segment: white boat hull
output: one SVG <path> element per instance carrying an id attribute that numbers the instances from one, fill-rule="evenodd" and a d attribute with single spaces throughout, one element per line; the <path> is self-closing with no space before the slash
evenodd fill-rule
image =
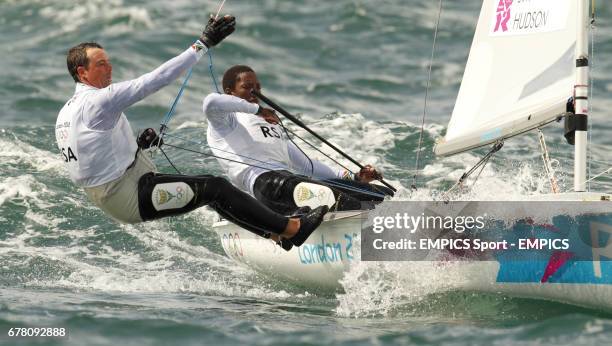
<path id="1" fill-rule="evenodd" d="M 234 260 L 253 268 L 267 275 L 280 276 L 310 288 L 327 290 L 340 288 L 339 280 L 354 258 L 353 251 L 355 240 L 360 235 L 361 225 L 361 212 L 339 212 L 326 215 L 325 221 L 309 238 L 305 244 L 288 252 L 282 249 L 271 240 L 260 237 L 227 221 L 222 221 L 215 223 L 214 228 L 221 239 L 222 245 L 227 255 Z M 327 244 L 327 251 L 321 251 L 323 244 Z"/>
<path id="2" fill-rule="evenodd" d="M 299 249 L 295 247 L 288 253 L 270 240 L 259 237 L 226 221 L 215 223 L 214 228 L 220 237 L 224 249 L 229 257 L 264 274 L 290 280 L 308 289 L 315 290 L 341 290 L 340 281 L 348 269 L 359 261 L 359 241 L 363 215 L 359 212 L 328 213 L 325 221 Z M 458 285 L 450 285 L 455 289 L 480 292 L 499 293 L 511 296 L 550 300 L 566 303 L 603 309 L 612 311 L 612 212 L 604 218 L 609 221 L 601 230 L 610 234 L 610 240 L 606 248 L 600 249 L 605 257 L 611 260 L 573 262 L 563 271 L 559 271 L 545 279 L 542 273 L 547 263 L 494 260 L 488 261 L 455 262 L 451 264 L 459 269 L 465 279 Z M 575 199 L 576 195 L 560 195 L 552 198 L 560 200 Z M 398 274 L 414 280 L 412 271 L 408 270 Z M 418 262 L 408 262 L 418 266 Z"/>

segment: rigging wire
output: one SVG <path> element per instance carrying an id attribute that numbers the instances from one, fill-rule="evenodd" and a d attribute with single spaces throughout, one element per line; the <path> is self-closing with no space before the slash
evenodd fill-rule
<path id="1" fill-rule="evenodd" d="M 167 137 L 177 138 L 178 139 L 195 144 L 202 145 L 211 149 L 213 149 L 257 162 L 263 165 L 263 166 L 241 161 L 233 160 L 229 158 L 197 151 L 184 149 L 184 148 L 172 145 L 167 145 L 176 149 L 190 151 L 190 152 L 200 154 L 204 156 L 214 157 L 218 159 L 230 161 L 248 166 L 270 170 L 281 168 L 285 170 L 286 166 L 276 165 L 244 155 L 242 155 L 213 147 L 201 141 L 192 140 L 179 136 L 171 134 L 167 134 Z M 368 193 L 368 190 L 367 190 L 333 181 L 333 180 L 319 178 L 313 175 L 312 179 L 331 183 L 328 185 L 332 185 L 346 188 L 355 192 Z M 380 195 L 373 192 L 369 194 L 379 197 L 384 197 L 384 195 Z"/>
<path id="2" fill-rule="evenodd" d="M 284 131 L 287 137 L 298 149 L 308 160 L 310 164 L 311 168 L 311 177 L 314 176 L 314 165 L 311 158 L 303 151 L 301 147 L 297 145 L 289 135 L 289 134 L 281 119 L 277 115 L 277 118 L 279 122 L 279 124 Z"/>
<path id="3" fill-rule="evenodd" d="M 585 183 L 587 183 L 596 179 L 609 173 L 612 173 L 612 167 L 609 167 L 608 169 L 604 171 L 599 174 L 596 175 L 585 181 Z"/>
<path id="4" fill-rule="evenodd" d="M 312 148 L 323 155 L 327 158 L 334 162 L 336 164 L 352 174 L 356 174 L 354 172 L 338 161 L 332 157 L 330 156 L 332 155 L 327 154 L 313 144 L 301 137 L 291 130 L 285 127 L 284 128 L 284 129 L 302 141 L 307 144 Z"/>
<path id="5" fill-rule="evenodd" d="M 452 186 L 449 190 L 444 193 L 443 198 L 444 200 L 448 200 L 449 194 L 453 191 L 458 187 L 462 187 L 466 179 L 475 171 L 479 168 L 481 168 L 472 185 L 473 186 L 476 182 L 480 176 L 485 167 L 493 155 L 502 148 L 504 144 L 503 140 L 499 140 L 501 141 L 496 142 L 489 152 L 475 165 L 469 170 L 463 174 L 456 184 Z"/>
<path id="6" fill-rule="evenodd" d="M 207 153 L 193 149 L 178 146 L 170 144 L 164 143 L 164 145 L 173 148 L 197 154 L 208 157 L 213 157 L 218 159 L 222 159 L 228 161 L 245 165 L 249 166 L 263 169 L 268 170 L 271 168 L 243 162 L 236 160 L 235 160 L 228 158 L 222 157 L 212 154 Z"/>
<path id="7" fill-rule="evenodd" d="M 313 176 L 308 178 L 317 181 L 325 182 L 329 186 L 340 187 L 344 189 L 369 195 L 376 197 L 384 198 L 387 195 L 349 185 L 340 183 L 342 182 L 326 179 L 319 179 Z M 266 167 L 250 163 L 248 163 L 212 154 L 211 154 L 196 150 L 165 143 L 164 145 L 178 150 L 181 150 L 197 154 L 208 157 L 212 157 L 244 165 L 262 169 L 269 171 L 271 167 Z M 178 170 L 175 166 L 175 170 L 179 171 Z"/>
<path id="8" fill-rule="evenodd" d="M 411 188 L 413 191 L 417 189 L 417 179 L 419 171 L 420 157 L 424 131 L 425 121 L 427 113 L 428 102 L 429 92 L 431 81 L 432 68 L 434 60 L 439 26 L 441 17 L 442 7 L 443 0 L 439 0 L 438 11 L 436 23 L 434 31 L 434 35 L 432 49 L 429 64 L 428 78 L 425 92 L 423 114 L 421 124 L 421 128 L 420 132 L 417 152 L 416 157 L 415 168 L 415 172 L 413 178 L 413 182 Z"/>
<path id="9" fill-rule="evenodd" d="M 259 160 L 249 156 L 239 154 L 218 148 L 210 146 L 210 145 L 201 141 L 197 141 L 188 139 L 183 137 L 171 134 L 167 134 L 168 137 L 171 137 L 195 144 L 201 145 L 206 147 L 212 149 L 219 151 L 237 156 L 243 158 L 253 161 L 258 162 L 264 165 L 268 165 L 268 169 L 279 168 L 286 168 L 280 165 L 275 165 L 271 163 Z M 214 157 L 221 159 L 225 159 L 224 157 L 216 156 Z M 242 164 L 249 165 L 248 163 L 244 163 Z"/>

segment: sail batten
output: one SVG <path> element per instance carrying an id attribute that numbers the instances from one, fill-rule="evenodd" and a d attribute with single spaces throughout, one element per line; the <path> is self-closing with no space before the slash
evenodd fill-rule
<path id="1" fill-rule="evenodd" d="M 446 135 L 436 146 L 435 150 L 437 155 L 449 155 L 485 145 L 526 131 L 550 122 L 564 112 L 567 100 L 572 96 L 575 79 L 574 63 L 577 32 L 576 20 L 572 14 L 577 8 L 577 0 L 484 0 L 460 89 Z"/>

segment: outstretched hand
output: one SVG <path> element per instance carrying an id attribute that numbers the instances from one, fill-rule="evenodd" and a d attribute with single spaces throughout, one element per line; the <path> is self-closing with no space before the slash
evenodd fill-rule
<path id="1" fill-rule="evenodd" d="M 200 41 L 205 44 L 209 48 L 215 46 L 228 36 L 235 31 L 236 21 L 235 17 L 230 15 L 225 16 L 215 20 L 213 17 L 210 18 L 201 36 L 200 37 Z"/>
<path id="2" fill-rule="evenodd" d="M 356 180 L 357 180 L 364 183 L 368 183 L 374 180 L 379 180 L 383 178 L 382 174 L 375 169 L 372 165 L 366 165 L 358 172 L 356 176 Z"/>

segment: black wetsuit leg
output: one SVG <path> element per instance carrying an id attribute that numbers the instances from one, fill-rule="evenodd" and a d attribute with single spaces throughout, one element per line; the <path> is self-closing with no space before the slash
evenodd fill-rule
<path id="1" fill-rule="evenodd" d="M 139 208 L 141 216 L 145 221 L 184 214 L 200 207 L 208 205 L 228 220 L 256 234 L 264 236 L 268 233 L 280 234 L 286 229 L 288 218 L 276 213 L 249 195 L 235 187 L 224 178 L 209 175 L 195 176 L 173 175 L 148 173 L 142 176 L 139 181 Z M 154 195 L 155 186 L 169 183 L 185 183 L 190 187 L 194 195 L 184 206 L 176 208 L 163 210 L 157 210 L 154 204 L 154 198 L 160 198 Z M 172 194 L 176 195 L 176 191 L 167 191 Z"/>
<path id="2" fill-rule="evenodd" d="M 352 181 L 337 179 L 331 180 L 329 184 L 320 181 L 316 181 L 304 176 L 296 175 L 286 171 L 270 171 L 260 175 L 256 180 L 254 186 L 254 194 L 257 199 L 275 211 L 286 215 L 290 214 L 298 208 L 295 203 L 293 196 L 294 189 L 300 183 L 304 182 L 327 186 L 333 191 L 337 204 L 331 209 L 336 211 L 349 210 L 360 210 L 362 206 L 362 202 L 379 202 L 383 201 L 385 196 L 393 196 L 393 191 L 385 187 Z M 366 191 L 357 191 L 357 189 L 361 189 Z"/>

